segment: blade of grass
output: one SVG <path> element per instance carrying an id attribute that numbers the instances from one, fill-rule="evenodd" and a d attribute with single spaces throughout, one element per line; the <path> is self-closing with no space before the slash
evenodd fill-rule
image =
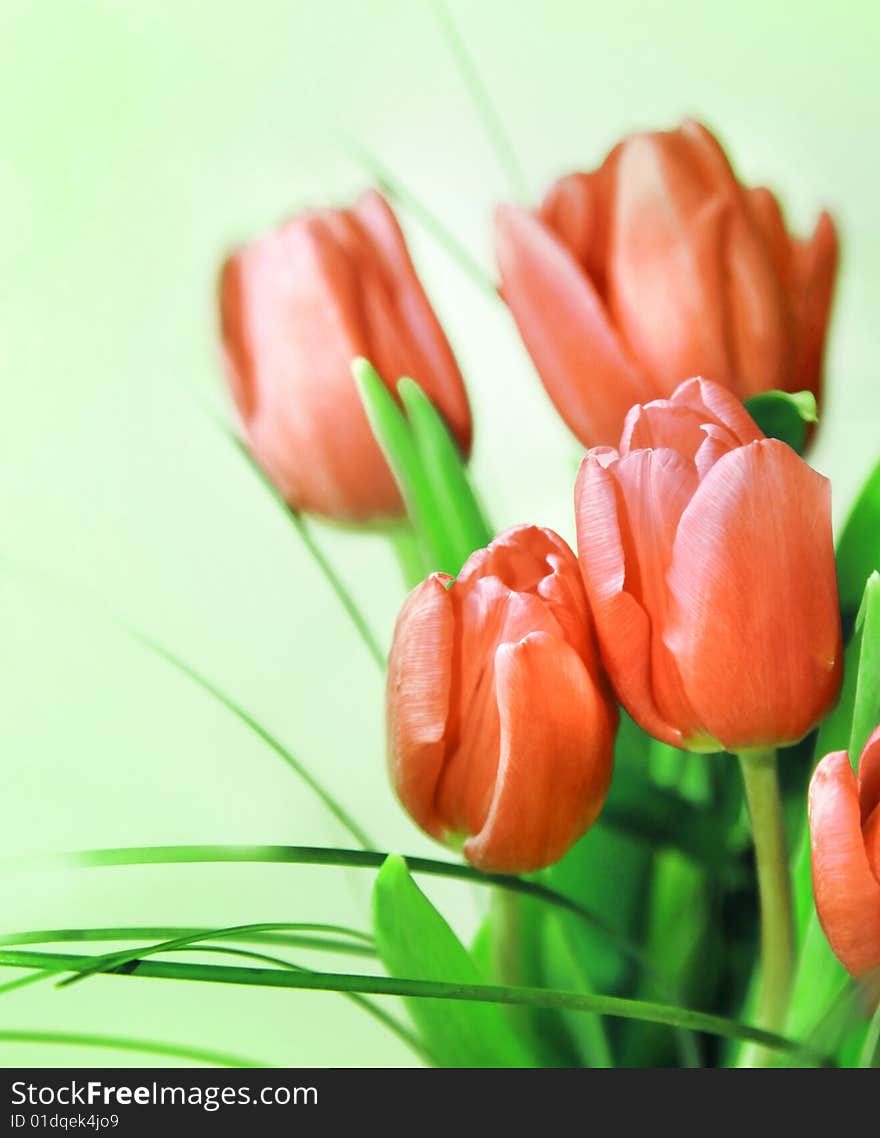
<path id="1" fill-rule="evenodd" d="M 77 975 L 60 982 L 59 987 L 72 985 L 88 978 L 93 972 L 110 971 L 125 964 L 131 960 L 150 955 L 176 951 L 181 948 L 207 940 L 230 939 L 242 938 L 253 934 L 290 931 L 337 932 L 338 926 L 323 924 L 269 922 L 234 926 L 227 926 L 197 931 L 162 940 L 155 944 L 96 956 L 93 970 L 84 970 Z M 346 931 L 346 935 L 353 935 L 371 944 L 371 938 L 365 934 L 350 934 Z"/>
<path id="2" fill-rule="evenodd" d="M 778 1050 L 798 1054 L 826 1064 L 828 1059 L 794 1040 L 723 1017 L 686 1008 L 646 1001 L 557 990 L 493 985 L 464 985 L 357 974 L 301 972 L 209 965 L 194 965 L 147 960 L 130 962 L 109 975 L 132 976 L 234 984 L 298 990 L 352 992 L 364 995 L 382 995 L 432 999 L 448 999 L 577 1011 L 662 1024 L 729 1038 L 741 1038 Z M 93 958 L 73 955 L 1 950 L 0 966 L 78 971 L 92 967 Z"/>
<path id="3" fill-rule="evenodd" d="M 129 633 L 142 644 L 190 679 L 208 693 L 247 726 L 293 769 L 360 846 L 368 848 L 373 844 L 368 835 L 346 810 L 306 767 L 263 725 L 229 696 L 179 657 L 133 628 L 128 628 Z"/>
<path id="4" fill-rule="evenodd" d="M 492 278 L 471 255 L 467 248 L 423 202 L 375 155 L 345 133 L 340 133 L 339 137 L 343 148 L 366 172 L 376 184 L 389 198 L 402 205 L 421 223 L 424 228 L 480 289 L 494 299 L 498 299 L 497 289 Z"/>
<path id="5" fill-rule="evenodd" d="M 151 926 L 122 926 L 93 928 L 30 930 L 0 934 L 0 945 L 12 946 L 19 945 L 138 940 L 160 940 L 209 933 L 211 929 L 204 927 Z M 248 933 L 237 938 L 243 942 L 322 951 L 340 952 L 349 955 L 375 956 L 372 937 L 368 934 L 341 926 L 325 926 L 340 935 L 353 938 L 352 943 L 329 937 Z"/>
<path id="6" fill-rule="evenodd" d="M 437 19 L 464 82 L 469 91 L 500 164 L 505 172 L 514 197 L 522 201 L 528 200 L 529 194 L 527 182 L 512 144 L 486 87 L 469 53 L 446 4 L 441 0 L 435 0 L 433 4 Z"/>
<path id="7" fill-rule="evenodd" d="M 245 445 L 224 422 L 218 420 L 218 425 L 226 437 L 231 441 L 258 479 L 290 520 L 317 566 L 343 607 L 370 655 L 383 672 L 385 667 L 385 654 L 375 637 L 364 615 L 346 586 L 316 542 L 310 527 L 303 516 L 291 510 L 281 494 Z"/>
<path id="8" fill-rule="evenodd" d="M 17 870 L 40 870 L 60 868 L 100 868 L 141 865 L 241 863 L 266 863 L 380 869 L 389 855 L 384 851 L 302 846 L 266 845 L 188 845 L 181 846 L 123 847 L 35 855 L 1 860 L 0 869 Z M 411 872 L 467 881 L 481 885 L 498 887 L 533 897 L 577 916 L 605 934 L 623 951 L 638 961 L 641 957 L 640 951 L 588 909 L 564 895 L 538 882 L 509 875 L 494 875 L 482 872 L 464 863 L 450 862 L 406 855 L 405 860 Z"/>
<path id="9" fill-rule="evenodd" d="M 48 1032 L 0 1029 L 0 1043 L 48 1044 L 53 1045 L 91 1047 L 132 1052 L 169 1058 L 189 1059 L 206 1065 L 233 1068 L 260 1068 L 273 1065 L 222 1052 L 200 1048 L 148 1040 L 138 1040 L 127 1037 L 67 1032 Z"/>

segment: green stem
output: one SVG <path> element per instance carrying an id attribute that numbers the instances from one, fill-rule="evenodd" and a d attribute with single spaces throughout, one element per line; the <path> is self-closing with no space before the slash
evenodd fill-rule
<path id="1" fill-rule="evenodd" d="M 775 750 L 761 749 L 739 753 L 754 843 L 761 917 L 760 985 L 756 1016 L 759 1026 L 772 1031 L 783 1029 L 786 1020 L 792 989 L 795 956 L 792 888 Z M 743 1050 L 738 1065 L 743 1067 L 766 1066 L 770 1058 L 766 1049 L 752 1045 Z"/>
<path id="2" fill-rule="evenodd" d="M 492 891 L 491 910 L 491 941 L 493 974 L 499 983 L 507 985 L 516 985 L 522 982 L 524 978 L 522 965 L 522 939 L 521 935 L 522 911 L 521 898 L 516 894 L 504 889 L 496 889 Z"/>

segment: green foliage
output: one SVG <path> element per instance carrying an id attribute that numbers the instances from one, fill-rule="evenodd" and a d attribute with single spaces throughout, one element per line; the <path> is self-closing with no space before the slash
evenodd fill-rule
<path id="1" fill-rule="evenodd" d="M 374 367 L 365 359 L 357 359 L 351 367 L 374 435 L 394 475 L 415 534 L 425 574 L 437 570 L 455 575 L 472 552 L 488 543 L 492 535 L 470 483 L 464 462 L 444 421 L 432 403 L 414 380 L 404 377 L 398 383 L 398 402 Z"/>
<path id="2" fill-rule="evenodd" d="M 462 984 L 480 984 L 486 981 L 472 957 L 443 918 L 413 881 L 403 858 L 390 854 L 377 876 L 373 897 L 374 932 L 379 955 L 390 976 Z M 410 1014 L 417 1025 L 426 1048 L 438 1066 L 473 1068 L 534 1066 L 533 1062 L 502 1008 L 495 1005 L 458 1003 L 446 1000 L 410 999 L 407 1003 Z"/>
<path id="3" fill-rule="evenodd" d="M 845 619 L 851 619 L 859 607 L 865 582 L 871 573 L 880 569 L 880 463 L 879 461 L 865 483 L 848 517 L 837 545 L 837 568 L 841 607 Z"/>
<path id="4" fill-rule="evenodd" d="M 808 391 L 793 393 L 776 390 L 755 395 L 745 403 L 745 407 L 766 436 L 784 441 L 801 455 L 805 452 L 811 426 L 818 421 L 815 397 Z"/>

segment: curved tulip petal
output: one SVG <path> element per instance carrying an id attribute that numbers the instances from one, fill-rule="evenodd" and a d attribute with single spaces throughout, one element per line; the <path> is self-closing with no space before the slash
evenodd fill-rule
<path id="1" fill-rule="evenodd" d="M 718 383 L 698 377 L 682 382 L 671 395 L 670 402 L 675 405 L 687 407 L 723 427 L 733 435 L 740 445 L 763 439 L 763 433 L 742 404 L 730 391 Z"/>
<path id="2" fill-rule="evenodd" d="M 880 965 L 880 883 L 869 865 L 861 829 L 857 784 L 846 752 L 836 752 L 826 756 L 817 767 L 810 785 L 809 806 L 813 884 L 817 913 L 833 951 L 847 970 L 855 977 L 864 977 Z"/>
<path id="3" fill-rule="evenodd" d="M 420 384 L 444 417 L 465 456 L 469 455 L 472 436 L 472 420 L 464 383 L 450 346 L 416 273 L 399 224 L 384 198 L 373 189 L 360 197 L 352 213 L 370 236 L 376 251 L 386 266 L 386 285 L 397 323 L 405 332 L 404 342 L 408 350 L 403 370 L 387 375 L 377 359 L 373 361 L 388 383 L 394 383 L 405 374 Z"/>
<path id="4" fill-rule="evenodd" d="M 627 408 L 652 393 L 621 342 L 594 286 L 571 253 L 540 218 L 514 206 L 504 206 L 496 211 L 495 239 L 502 294 L 512 312 L 524 342 L 550 396 L 568 426 L 585 445 L 615 442 Z"/>
<path id="5" fill-rule="evenodd" d="M 249 398 L 244 424 L 252 451 L 288 501 L 297 508 L 347 520 L 400 512 L 399 494 L 359 402 L 349 368 L 351 359 L 368 349 L 361 317 L 356 272 L 349 255 L 330 234 L 322 217 L 310 216 L 293 221 L 281 230 L 239 252 L 237 274 L 224 279 L 245 298 L 234 331 L 246 331 L 246 338 L 237 343 L 236 358 L 250 361 L 250 384 L 259 391 Z"/>
<path id="6" fill-rule="evenodd" d="M 494 792 L 486 820 L 480 831 L 465 843 L 465 854 L 474 865 L 489 872 L 531 872 L 558 860 L 595 820 L 604 802 L 611 776 L 615 722 L 579 655 L 566 642 L 542 633 L 532 633 L 518 643 L 501 645 L 495 659 L 496 690 L 501 722 L 501 750 Z"/>
<path id="7" fill-rule="evenodd" d="M 867 823 L 868 819 L 880 805 L 880 727 L 877 727 L 866 742 L 859 761 L 858 770 L 858 783 L 862 822 Z"/>
<path id="8" fill-rule="evenodd" d="M 243 280 L 244 270 L 241 252 L 229 256 L 221 268 L 219 288 L 220 319 L 227 375 L 237 411 L 243 422 L 247 423 L 255 412 L 259 395 L 257 387 L 254 360 L 250 344 L 246 298 Z"/>
<path id="9" fill-rule="evenodd" d="M 654 700 L 651 666 L 651 621 L 637 597 L 640 593 L 639 566 L 630 535 L 622 529 L 627 524 L 625 503 L 612 473 L 603 466 L 602 458 L 590 452 L 582 462 L 575 487 L 575 506 L 579 563 L 593 614 L 603 662 L 618 698 L 645 730 L 672 745 L 680 745 L 682 733 L 663 718 Z"/>
<path id="10" fill-rule="evenodd" d="M 668 394 L 683 377 L 703 373 L 727 384 L 733 379 L 725 311 L 723 251 L 730 204 L 722 198 L 707 197 L 691 171 L 671 157 L 666 143 L 651 136 L 635 136 L 624 145 L 619 161 L 609 282 L 612 310 L 635 357 L 645 365 L 661 395 Z"/>
<path id="11" fill-rule="evenodd" d="M 737 210 L 729 214 L 725 234 L 727 285 L 726 293 L 728 340 L 732 358 L 735 392 L 744 400 L 760 392 L 784 387 L 787 378 L 793 330 L 790 326 L 788 307 L 782 285 L 775 271 L 772 255 L 746 212 Z"/>
<path id="12" fill-rule="evenodd" d="M 454 634 L 454 616 L 452 600 L 446 586 L 451 579 L 442 574 L 433 574 L 419 585 L 408 597 L 398 617 L 388 667 L 386 693 L 388 736 L 388 764 L 391 781 L 402 803 L 418 824 L 435 837 L 443 839 L 447 828 L 435 809 L 435 796 L 446 753 L 446 731 L 449 714 Z"/>
<path id="13" fill-rule="evenodd" d="M 792 287 L 798 330 L 798 348 L 792 368 L 789 391 L 810 390 L 818 399 L 821 387 L 823 356 L 838 258 L 838 241 L 833 223 L 829 215 L 822 212 L 810 243 L 795 245 L 792 256 Z"/>
<path id="14" fill-rule="evenodd" d="M 516 641 L 533 631 L 544 631 L 561 640 L 562 631 L 549 608 L 536 595 L 512 590 L 493 576 L 484 576 L 463 589 L 454 584 L 451 592 L 456 614 L 457 639 L 454 652 L 455 683 L 451 702 L 446 763 L 435 796 L 436 807 L 450 828 L 460 832 L 475 833 L 483 824 L 490 804 L 499 756 L 500 725 L 495 693 L 494 658 L 499 644 Z"/>
<path id="15" fill-rule="evenodd" d="M 668 577 L 669 607 L 664 639 L 675 659 L 690 703 L 710 734 L 731 750 L 798 741 L 834 704 L 840 685 L 842 651 L 831 534 L 829 484 L 784 444 L 775 440 L 762 440 L 724 455 L 706 475 L 680 520 Z"/>

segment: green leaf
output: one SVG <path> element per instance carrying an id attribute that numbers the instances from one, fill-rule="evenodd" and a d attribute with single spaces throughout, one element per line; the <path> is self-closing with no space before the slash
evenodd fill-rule
<path id="1" fill-rule="evenodd" d="M 792 393 L 777 390 L 762 393 L 751 398 L 745 403 L 746 409 L 767 437 L 778 439 L 786 443 L 799 454 L 804 453 L 810 425 L 818 421 L 815 396 L 809 391 Z"/>
<path id="2" fill-rule="evenodd" d="M 398 391 L 409 420 L 424 470 L 431 484 L 435 502 L 447 537 L 454 549 L 459 568 L 475 550 L 485 546 L 493 536 L 472 488 L 463 459 L 442 417 L 420 386 L 412 378 L 404 377 L 398 382 Z"/>
<path id="3" fill-rule="evenodd" d="M 855 638 L 859 646 L 858 664 L 848 745 L 851 760 L 855 763 L 870 735 L 880 721 L 880 574 L 875 570 L 868 579 L 856 621 Z"/>
<path id="4" fill-rule="evenodd" d="M 543 921 L 545 968 L 549 986 L 595 994 L 583 955 L 575 951 L 570 929 L 554 915 L 550 915 Z M 560 1014 L 571 1037 L 577 1047 L 583 1066 L 603 1068 L 613 1067 L 614 1063 L 608 1034 L 602 1017 L 563 1010 Z"/>
<path id="5" fill-rule="evenodd" d="M 470 483 L 464 462 L 444 420 L 425 393 L 414 380 L 404 376 L 398 384 L 401 407 L 374 367 L 363 358 L 353 361 L 352 369 L 372 430 L 397 482 L 418 543 L 425 573 L 436 570 L 455 575 L 472 552 L 488 543 L 492 535 Z"/>
<path id="6" fill-rule="evenodd" d="M 850 618 L 858 609 L 866 581 L 872 572 L 880 569 L 880 463 L 879 461 L 865 483 L 849 515 L 837 544 L 836 560 L 841 607 L 845 619 Z"/>
<path id="7" fill-rule="evenodd" d="M 456 983 L 360 974 L 333 973 L 277 968 L 228 967 L 214 965 L 146 960 L 129 963 L 124 970 L 108 973 L 119 978 L 140 977 L 251 986 L 276 989 L 342 992 L 505 1006 L 571 1010 L 626 1019 L 636 1019 L 716 1035 L 723 1038 L 740 1038 L 827 1065 L 828 1056 L 798 1041 L 718 1015 L 664 1003 L 531 987 Z M 0 950 L 0 967 L 82 972 L 92 966 L 93 957 L 68 954 Z"/>
<path id="8" fill-rule="evenodd" d="M 454 572 L 455 555 L 446 538 L 436 509 L 432 487 L 425 471 L 407 419 L 379 374 L 369 361 L 359 358 L 353 361 L 352 370 L 371 428 L 395 478 L 406 508 L 420 542 L 423 558 L 427 568 Z"/>
<path id="9" fill-rule="evenodd" d="M 377 876 L 373 897 L 374 932 L 379 955 L 391 977 L 404 977 L 458 984 L 480 984 L 485 982 L 473 959 L 447 923 L 413 881 L 403 859 L 391 854 Z M 427 1049 L 438 1066 L 451 1068 L 526 1067 L 534 1065 L 501 1009 L 497 1006 L 460 1004 L 427 1000 L 407 1000 L 407 1006 Z"/>

